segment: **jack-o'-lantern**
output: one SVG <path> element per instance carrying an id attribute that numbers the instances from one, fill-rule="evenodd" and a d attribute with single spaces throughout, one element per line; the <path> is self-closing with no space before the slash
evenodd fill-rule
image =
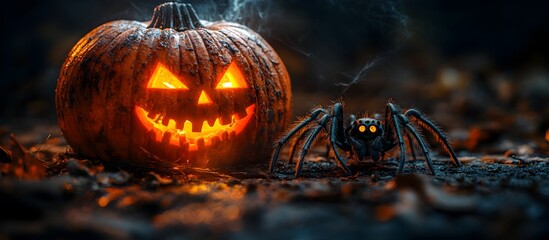
<path id="1" fill-rule="evenodd" d="M 156 7 L 151 22 L 115 21 L 100 26 L 81 39 L 71 51 L 61 70 L 56 91 L 56 101 L 59 124 L 67 141 L 74 150 L 83 156 L 110 162 L 121 162 L 139 165 L 156 161 L 166 161 L 196 165 L 220 165 L 265 159 L 270 153 L 272 142 L 289 121 L 291 93 L 289 76 L 281 60 L 270 46 L 257 34 L 242 25 L 226 22 L 208 22 L 199 20 L 190 4 L 166 3 Z"/>

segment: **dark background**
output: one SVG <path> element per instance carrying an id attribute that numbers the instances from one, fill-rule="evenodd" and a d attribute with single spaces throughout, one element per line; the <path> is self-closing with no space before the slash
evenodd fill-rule
<path id="1" fill-rule="evenodd" d="M 225 19 L 243 23 L 255 29 L 271 43 L 285 62 L 291 76 L 294 95 L 294 114 L 301 115 L 314 105 L 328 104 L 342 96 L 344 87 L 337 84 L 358 81 L 343 96 L 349 112 L 383 111 L 385 102 L 391 98 L 403 107 L 418 107 L 430 115 L 445 127 L 459 129 L 494 122 L 501 128 L 527 135 L 541 137 L 549 126 L 549 76 L 548 72 L 549 40 L 549 3 L 531 0 L 515 1 L 385 1 L 333 0 L 301 1 L 297 0 L 275 1 L 191 1 L 203 19 L 214 20 Z M 9 124 L 28 118 L 44 118 L 55 122 L 54 91 L 59 70 L 68 52 L 78 39 L 97 26 L 112 20 L 127 19 L 143 21 L 150 19 L 153 7 L 164 1 L 126 0 L 115 1 L 99 0 L 52 0 L 54 1 L 19 2 L 9 1 L 2 9 L 2 56 L 0 90 L 0 122 Z M 361 73 L 371 62 L 376 64 Z"/>

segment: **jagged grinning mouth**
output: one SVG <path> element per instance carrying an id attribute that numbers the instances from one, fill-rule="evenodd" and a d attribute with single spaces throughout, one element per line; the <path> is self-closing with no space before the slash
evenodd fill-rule
<path id="1" fill-rule="evenodd" d="M 141 122 L 151 134 L 154 134 L 157 142 L 169 143 L 170 145 L 179 146 L 183 148 L 188 148 L 189 151 L 196 151 L 201 148 L 210 146 L 223 141 L 235 139 L 233 138 L 242 132 L 250 120 L 255 110 L 256 105 L 252 104 L 246 108 L 246 117 L 240 117 L 235 114 L 232 115 L 231 123 L 225 124 L 224 125 L 220 123 L 220 118 L 216 119 L 213 125 L 208 124 L 208 121 L 203 121 L 201 132 L 193 132 L 192 124 L 189 120 L 185 120 L 182 130 L 177 128 L 176 120 L 172 119 L 165 121 L 163 116 L 159 114 L 153 117 L 149 117 L 149 112 L 139 106 L 135 106 L 135 112 Z M 168 124 L 164 126 L 163 122 Z"/>

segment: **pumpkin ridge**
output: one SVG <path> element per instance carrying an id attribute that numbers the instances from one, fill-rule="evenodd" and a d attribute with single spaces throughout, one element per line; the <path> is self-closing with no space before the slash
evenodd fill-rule
<path id="1" fill-rule="evenodd" d="M 75 106 L 72 108 L 80 110 L 85 109 L 86 117 L 79 113 L 79 111 L 70 111 L 68 115 L 73 115 L 70 117 L 74 120 L 74 124 L 69 124 L 74 127 L 77 131 L 73 132 L 86 142 L 93 142 L 96 140 L 90 137 L 94 135 L 92 129 L 88 128 L 81 128 L 81 121 L 87 121 L 90 116 L 86 115 L 93 112 L 93 103 L 91 103 L 84 105 Z M 103 35 L 103 37 L 108 36 L 110 40 L 102 42 L 98 42 L 85 51 L 83 58 L 87 58 L 92 57 L 96 59 L 99 59 L 109 52 L 103 50 L 113 46 L 116 42 L 114 41 L 132 28 L 130 28 L 119 31 L 109 32 L 109 35 Z M 81 80 L 80 83 L 74 86 L 85 92 L 80 92 L 79 96 L 88 96 L 88 98 L 93 98 L 89 95 L 97 94 L 92 90 L 97 90 L 99 83 L 96 83 L 94 87 L 89 87 L 92 82 Z M 89 61 L 89 66 L 85 67 L 90 70 L 89 73 L 97 72 L 93 69 L 101 68 L 100 67 L 102 61 Z M 102 147 L 92 144 L 88 146 L 83 146 L 98 156 Z M 82 146 L 74 146 L 78 151 Z M 88 152 L 85 150 L 80 150 L 83 152 Z M 119 30 L 121 29 L 113 28 L 115 30 Z"/>
<path id="2" fill-rule="evenodd" d="M 223 52 L 223 50 L 225 46 L 219 42 L 219 38 L 218 40 L 214 35 L 215 34 L 219 31 L 217 30 L 213 30 L 209 29 L 206 31 L 202 31 L 206 34 L 212 39 L 212 41 L 216 46 L 218 50 L 219 55 L 224 55 Z M 226 59 L 224 56 L 220 58 L 224 61 L 220 61 L 220 64 L 224 65 L 228 65 L 233 61 L 232 57 L 232 55 L 230 60 Z M 230 49 L 226 49 L 229 50 L 230 52 Z M 228 55 L 230 55 L 229 53 Z"/>
<path id="3" fill-rule="evenodd" d="M 208 73 L 210 74 L 206 76 L 203 74 L 201 74 L 201 78 L 199 78 L 203 81 L 199 84 L 204 87 L 209 81 L 212 77 L 214 69 L 212 58 L 210 55 L 211 54 L 210 50 L 209 45 L 205 40 L 202 35 L 200 30 L 195 30 L 193 32 L 196 38 L 194 39 L 193 43 L 195 47 L 195 53 L 196 51 L 196 46 L 198 45 L 203 50 L 205 54 L 201 54 L 197 53 L 197 58 L 200 66 L 205 66 L 209 65 L 211 67 L 205 72 Z"/>
<path id="4" fill-rule="evenodd" d="M 194 69 L 195 65 L 191 63 L 197 62 L 196 61 L 196 53 L 193 52 L 195 51 L 189 51 L 188 48 L 190 45 L 194 50 L 194 46 L 192 42 L 191 40 L 190 42 L 190 36 L 186 33 L 188 32 L 183 32 L 185 33 L 178 34 L 179 38 L 179 44 L 178 48 L 179 52 L 179 58 L 180 74 L 183 72 L 186 67 L 190 68 L 191 71 L 190 71 L 189 75 L 194 76 L 193 69 L 198 75 L 198 69 Z M 189 84 L 191 83 L 189 80 Z"/>
<path id="5" fill-rule="evenodd" d="M 86 53 L 92 51 L 92 54 L 96 54 L 97 52 L 100 53 L 92 57 L 98 59 L 105 55 L 105 54 L 109 54 L 112 52 L 108 51 L 105 51 L 106 49 L 111 48 L 116 45 L 118 45 L 118 41 L 117 41 L 120 37 L 121 36 L 128 32 L 128 31 L 135 30 L 135 28 L 129 28 L 121 31 L 117 33 L 114 36 L 106 35 L 109 36 L 110 40 L 103 43 L 99 43 L 96 45 L 92 46 L 91 45 L 89 49 L 86 49 Z M 99 48 L 94 48 L 97 46 Z"/>
<path id="6" fill-rule="evenodd" d="M 130 147 L 133 139 L 133 122 L 132 124 L 133 115 L 131 111 L 133 103 L 133 98 L 134 92 L 132 91 L 136 81 L 132 73 L 126 80 L 121 82 L 119 87 L 117 87 L 114 91 L 111 86 L 111 91 L 116 92 L 129 92 L 129 97 L 122 97 L 118 94 L 113 95 L 116 100 L 112 101 L 118 103 L 111 107 L 122 106 L 125 110 L 125 112 L 119 116 L 115 116 L 110 114 L 107 114 L 108 121 L 115 121 L 120 118 L 129 123 L 130 124 L 122 124 L 118 127 L 112 127 L 106 130 L 105 134 L 109 136 L 108 140 L 111 146 L 117 146 L 113 148 L 124 148 L 131 150 L 127 152 L 131 157 L 132 152 Z M 141 35 L 141 27 L 136 27 L 132 28 L 129 28 L 126 32 L 125 38 L 118 44 L 120 44 L 116 50 L 116 59 L 120 59 L 124 62 L 129 62 L 133 65 L 138 57 L 138 53 L 133 50 L 134 44 L 140 45 L 142 40 Z M 119 161 L 118 157 L 123 157 L 115 153 L 107 153 L 114 155 L 113 160 L 115 161 Z M 122 137 L 129 133 L 129 137 Z"/>
<path id="7" fill-rule="evenodd" d="M 77 53 L 86 52 L 100 40 L 101 40 L 101 36 L 106 35 L 106 33 L 110 33 L 118 29 L 109 24 L 108 26 L 104 27 L 98 27 L 84 37 L 80 40 L 77 43 L 71 50 L 68 55 L 67 62 L 72 60 L 77 57 L 82 57 L 82 55 L 78 54 L 79 55 L 74 55 Z"/>
<path id="8" fill-rule="evenodd" d="M 89 54 L 89 50 L 96 46 L 102 38 L 95 36 L 95 38 L 91 40 L 88 40 L 92 37 L 84 37 L 73 47 L 69 53 L 67 58 L 63 64 L 63 66 L 67 66 L 72 65 L 86 58 L 86 54 Z M 76 68 L 62 68 L 62 71 L 60 71 L 60 76 L 58 79 L 59 82 L 57 88 L 58 89 L 62 87 L 66 87 L 67 82 L 67 78 L 61 76 L 72 75 Z M 115 32 L 114 31 L 118 29 L 109 26 L 109 28 L 102 30 L 99 34 Z M 61 104 L 63 102 L 71 104 L 71 101 L 61 101 L 57 104 Z M 94 35 L 92 33 L 96 33 L 93 31 L 89 35 Z M 95 30 L 101 30 L 100 28 Z M 60 91 L 59 89 L 55 91 Z"/>
<path id="9" fill-rule="evenodd" d="M 191 35 L 192 31 L 186 31 L 185 33 L 184 31 L 185 39 L 192 47 L 193 51 L 192 50 L 192 54 L 194 57 L 192 62 L 196 64 L 191 64 L 192 67 L 190 67 L 196 71 L 196 77 L 197 75 L 198 79 L 202 79 L 201 70 L 200 72 L 199 64 L 199 60 L 198 55 L 195 49 L 196 49 L 196 45 Z M 194 83 L 195 85 L 197 84 L 195 83 Z"/>
<path id="10" fill-rule="evenodd" d="M 222 30 L 218 30 L 217 32 L 221 34 L 223 36 L 233 45 L 238 49 L 238 53 L 246 62 L 249 67 L 250 71 L 253 72 L 254 75 L 258 76 L 262 75 L 257 70 L 256 72 L 253 64 L 255 62 L 249 55 L 247 49 L 245 52 L 233 39 L 234 36 L 230 36 L 225 33 L 224 31 L 225 29 Z M 256 87 L 258 83 L 256 77 L 252 78 L 252 85 Z M 259 97 L 259 93 L 260 89 L 254 89 L 255 91 L 256 96 Z M 248 46 L 242 46 L 245 48 Z M 255 99 L 258 100 L 260 99 Z"/>
<path id="11" fill-rule="evenodd" d="M 87 41 L 81 45 L 77 47 L 75 46 L 70 52 L 66 64 L 70 62 L 72 65 L 72 62 L 76 60 L 77 58 L 84 59 L 85 59 L 90 52 L 90 50 L 96 50 L 96 46 L 102 49 L 108 46 L 109 45 L 102 42 L 103 41 L 102 37 L 107 36 L 109 36 L 114 33 L 117 32 L 118 29 L 112 26 L 108 26 L 110 27 L 106 30 L 101 32 L 99 37 L 98 35 L 94 37 L 96 38 L 91 41 Z M 113 39 L 115 38 L 124 32 L 125 31 L 122 31 L 117 33 Z M 94 51 L 91 53 L 93 54 Z M 77 56 L 75 55 L 78 54 Z"/>
<path id="12" fill-rule="evenodd" d="M 134 106 L 136 102 L 134 98 L 134 94 L 139 88 L 139 84 L 135 84 L 137 77 L 140 73 L 138 73 L 138 69 L 140 69 L 137 65 L 141 63 L 138 61 L 141 48 L 143 46 L 142 41 L 143 43 L 143 36 L 145 32 L 139 27 L 135 33 L 138 34 L 137 40 L 135 44 L 137 44 L 135 57 L 133 62 L 131 65 L 133 69 L 131 77 L 133 80 L 130 87 L 131 91 L 130 92 L 130 98 L 133 103 L 132 104 L 131 109 L 133 110 Z M 128 146 L 128 156 L 134 156 L 134 150 L 131 146 L 134 139 L 134 129 L 136 120 L 134 114 L 130 114 L 130 126 Z"/>
<path id="13" fill-rule="evenodd" d="M 101 53 L 95 56 L 102 64 L 95 64 L 92 72 L 103 72 L 107 74 L 103 69 L 105 65 L 111 66 L 115 64 L 109 63 L 109 61 L 115 62 L 119 55 L 120 56 L 127 56 L 128 52 L 133 51 L 124 45 L 125 40 L 127 40 L 130 35 L 137 31 L 137 28 L 129 27 L 116 36 L 101 50 L 95 50 Z M 107 79 L 104 78 L 97 83 L 96 89 L 104 93 L 101 94 L 102 98 L 99 102 L 108 103 L 101 107 L 107 108 L 115 106 L 122 98 L 116 94 L 110 95 L 110 93 L 116 92 L 112 85 L 106 84 Z M 110 137 L 113 136 L 117 136 L 116 132 L 120 129 L 115 129 L 108 126 L 101 126 L 101 130 L 98 137 L 105 141 L 101 144 L 110 145 L 114 142 L 118 141 Z M 100 143 L 94 146 L 94 152 L 103 158 L 111 155 L 108 148 L 104 148 Z M 109 114 L 102 114 L 103 118 L 101 120 L 105 122 L 110 122 L 119 117 Z M 85 131 L 87 136 L 93 136 L 93 131 L 89 128 L 81 129 L 81 131 Z M 88 112 L 92 113 L 95 106 L 91 103 L 88 107 L 90 108 Z M 81 121 L 87 121 L 84 117 Z M 95 139 L 87 139 L 91 142 Z M 98 94 L 90 92 L 87 94 Z M 121 90 L 119 86 L 117 90 Z M 113 58 L 113 55 L 118 56 Z M 97 115 L 93 115 L 94 118 Z"/>
<path id="14" fill-rule="evenodd" d="M 260 60 L 258 56 L 247 42 L 246 39 L 241 36 L 230 30 L 230 28 L 226 28 L 219 32 L 225 36 L 238 48 L 241 53 L 245 58 L 250 66 L 260 63 Z M 266 80 L 265 76 L 263 71 L 255 71 L 258 77 L 253 79 L 253 85 L 258 85 L 258 79 L 263 83 L 260 84 L 265 84 Z M 256 89 L 256 96 L 260 97 L 260 89 Z M 237 41 L 242 42 L 237 44 L 233 38 L 238 39 Z M 256 68 L 251 67 L 251 69 L 253 72 Z M 230 36 L 225 32 L 226 31 L 230 32 Z M 245 50 L 241 49 L 244 48 Z"/>
<path id="15" fill-rule="evenodd" d="M 203 69 L 209 64 L 211 64 L 209 59 L 211 58 L 209 53 L 203 40 L 201 35 L 195 30 L 185 32 L 189 37 L 193 47 L 196 58 L 196 62 L 199 67 L 197 68 L 198 74 L 198 78 L 200 81 L 198 86 L 203 86 L 208 80 L 207 72 L 208 74 L 211 70 L 211 66 L 207 69 Z"/>
<path id="16" fill-rule="evenodd" d="M 198 30 L 196 31 L 203 43 L 208 53 L 212 55 L 220 55 L 220 50 L 218 46 L 215 43 L 212 38 L 208 33 L 210 30 L 205 29 L 203 30 Z M 213 59 L 210 55 L 209 60 L 212 65 L 211 76 L 213 80 L 212 83 L 211 87 L 214 88 L 217 80 L 216 78 L 217 76 L 217 72 L 216 65 L 220 63 L 215 62 L 214 57 Z"/>
<path id="17" fill-rule="evenodd" d="M 266 59 L 265 57 L 258 54 L 257 51 L 252 51 L 259 63 L 268 68 L 269 68 L 271 75 L 266 77 L 266 79 L 272 78 L 277 79 L 281 77 L 278 76 L 278 72 L 276 68 L 269 59 Z M 274 85 L 277 84 L 282 84 L 277 81 L 265 81 L 265 85 L 269 87 L 267 94 L 267 98 L 271 101 L 272 94 L 276 93 L 276 89 L 283 89 L 281 85 Z M 251 37 L 249 36 L 242 36 L 247 34 L 237 30 L 233 30 L 232 28 L 226 28 L 226 30 L 231 32 L 237 37 L 239 37 L 242 41 L 246 41 L 245 37 Z M 255 44 L 261 49 L 261 53 L 265 55 L 265 46 L 260 46 L 257 42 L 257 36 L 253 36 L 253 43 Z M 274 73 L 277 76 L 273 76 Z"/>

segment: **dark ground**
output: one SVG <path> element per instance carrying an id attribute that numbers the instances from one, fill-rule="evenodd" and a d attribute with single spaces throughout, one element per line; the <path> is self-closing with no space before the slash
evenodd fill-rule
<path id="1" fill-rule="evenodd" d="M 43 124 L 27 133 L 21 133 L 4 145 L 1 158 L 2 175 L 0 179 L 1 219 L 0 238 L 86 238 L 90 239 L 165 238 L 179 237 L 197 239 L 224 238 L 233 239 L 338 239 L 344 238 L 407 239 L 439 238 L 532 239 L 548 239 L 549 230 L 549 156 L 529 154 L 520 155 L 511 150 L 504 155 L 474 155 L 461 152 L 462 167 L 456 169 L 445 156 L 435 156 L 436 176 L 429 176 L 422 160 L 406 162 L 404 174 L 396 176 L 397 161 L 393 158 L 380 163 L 369 162 L 351 163 L 354 175 L 346 177 L 333 160 L 325 159 L 322 147 L 317 147 L 306 159 L 302 178 L 293 178 L 293 166 L 283 161 L 279 164 L 278 173 L 269 177 L 266 171 L 266 165 L 242 166 L 231 169 L 181 169 L 168 174 L 164 172 L 108 169 L 92 161 L 76 158 L 70 153 L 55 126 Z M 46 144 L 37 142 L 39 138 L 45 139 L 48 134 L 52 134 Z M 20 139 L 28 149 L 13 140 Z"/>

